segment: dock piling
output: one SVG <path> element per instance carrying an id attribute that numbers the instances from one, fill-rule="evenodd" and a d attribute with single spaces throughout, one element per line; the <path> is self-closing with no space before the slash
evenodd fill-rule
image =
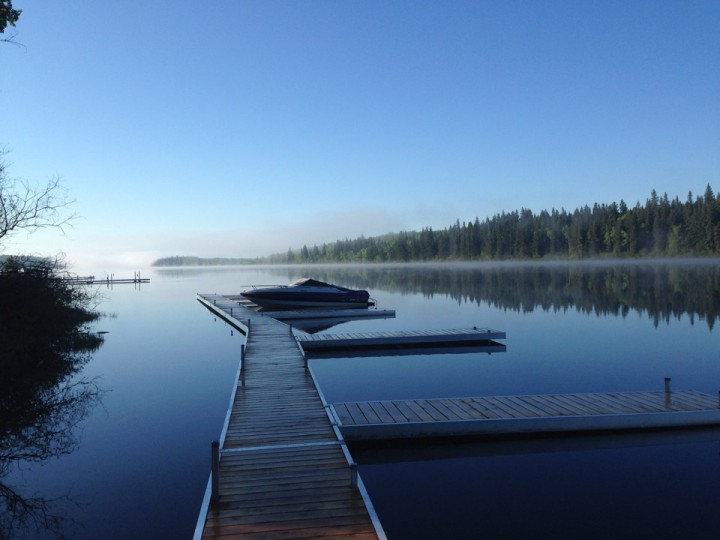
<path id="1" fill-rule="evenodd" d="M 358 484 L 358 467 L 356 462 L 352 462 L 349 466 L 350 470 L 350 484 L 353 489 L 357 488 Z"/>
<path id="2" fill-rule="evenodd" d="M 664 381 L 665 385 L 665 392 L 668 394 L 672 393 L 671 392 L 671 378 L 669 377 L 665 377 Z"/>
<path id="3" fill-rule="evenodd" d="M 215 440 L 211 442 L 211 480 L 212 484 L 211 491 L 211 502 L 216 503 L 219 498 L 219 441 Z"/>

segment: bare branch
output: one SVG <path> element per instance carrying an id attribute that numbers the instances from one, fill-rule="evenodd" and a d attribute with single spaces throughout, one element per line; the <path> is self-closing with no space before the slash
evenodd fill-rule
<path id="1" fill-rule="evenodd" d="M 65 213 L 69 206 L 76 201 L 69 199 L 60 177 L 51 178 L 44 187 L 37 188 L 22 180 L 9 179 L 7 172 L 7 164 L 3 159 L 5 152 L 0 150 L 0 240 L 7 236 L 20 231 L 32 232 L 46 228 L 56 228 L 63 232 L 78 215 L 74 213 Z"/>

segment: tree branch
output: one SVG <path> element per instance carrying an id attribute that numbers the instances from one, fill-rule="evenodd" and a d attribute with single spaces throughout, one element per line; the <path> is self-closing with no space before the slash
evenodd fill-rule
<path id="1" fill-rule="evenodd" d="M 0 150 L 0 240 L 20 230 L 31 232 L 46 228 L 56 228 L 65 234 L 65 230 L 77 216 L 77 214 L 63 212 L 76 201 L 68 198 L 60 177 L 51 178 L 43 188 L 35 188 L 25 181 L 10 179 L 7 173 L 7 164 L 2 158 L 6 152 Z"/>

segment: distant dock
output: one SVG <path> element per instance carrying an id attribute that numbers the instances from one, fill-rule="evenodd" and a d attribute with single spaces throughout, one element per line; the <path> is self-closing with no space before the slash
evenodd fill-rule
<path id="1" fill-rule="evenodd" d="M 149 283 L 150 279 L 141 277 L 140 272 L 136 272 L 132 278 L 117 278 L 112 274 L 107 274 L 104 278 L 93 276 L 71 276 L 63 278 L 63 281 L 70 284 L 85 285 L 92 285 L 105 284 L 109 285 L 120 284 L 136 284 Z"/>

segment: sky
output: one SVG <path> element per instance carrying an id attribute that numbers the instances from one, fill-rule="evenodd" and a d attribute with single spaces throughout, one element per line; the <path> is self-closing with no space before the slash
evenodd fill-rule
<path id="1" fill-rule="evenodd" d="M 613 202 L 644 203 L 652 190 L 685 200 L 689 191 L 700 196 L 708 185 L 720 190 L 720 1 L 490 1 L 378 1 L 108 0 L 100 2 L 45 2 L 13 0 L 14 8 L 23 9 L 15 39 L 21 46 L 0 43 L 0 147 L 8 150 L 9 176 L 39 185 L 60 176 L 79 217 L 67 231 L 20 232 L 3 245 L 4 253 L 65 254 L 72 270 L 112 271 L 145 267 L 160 256 L 255 257 L 342 239 L 449 225 L 525 208 L 538 211 Z"/>

